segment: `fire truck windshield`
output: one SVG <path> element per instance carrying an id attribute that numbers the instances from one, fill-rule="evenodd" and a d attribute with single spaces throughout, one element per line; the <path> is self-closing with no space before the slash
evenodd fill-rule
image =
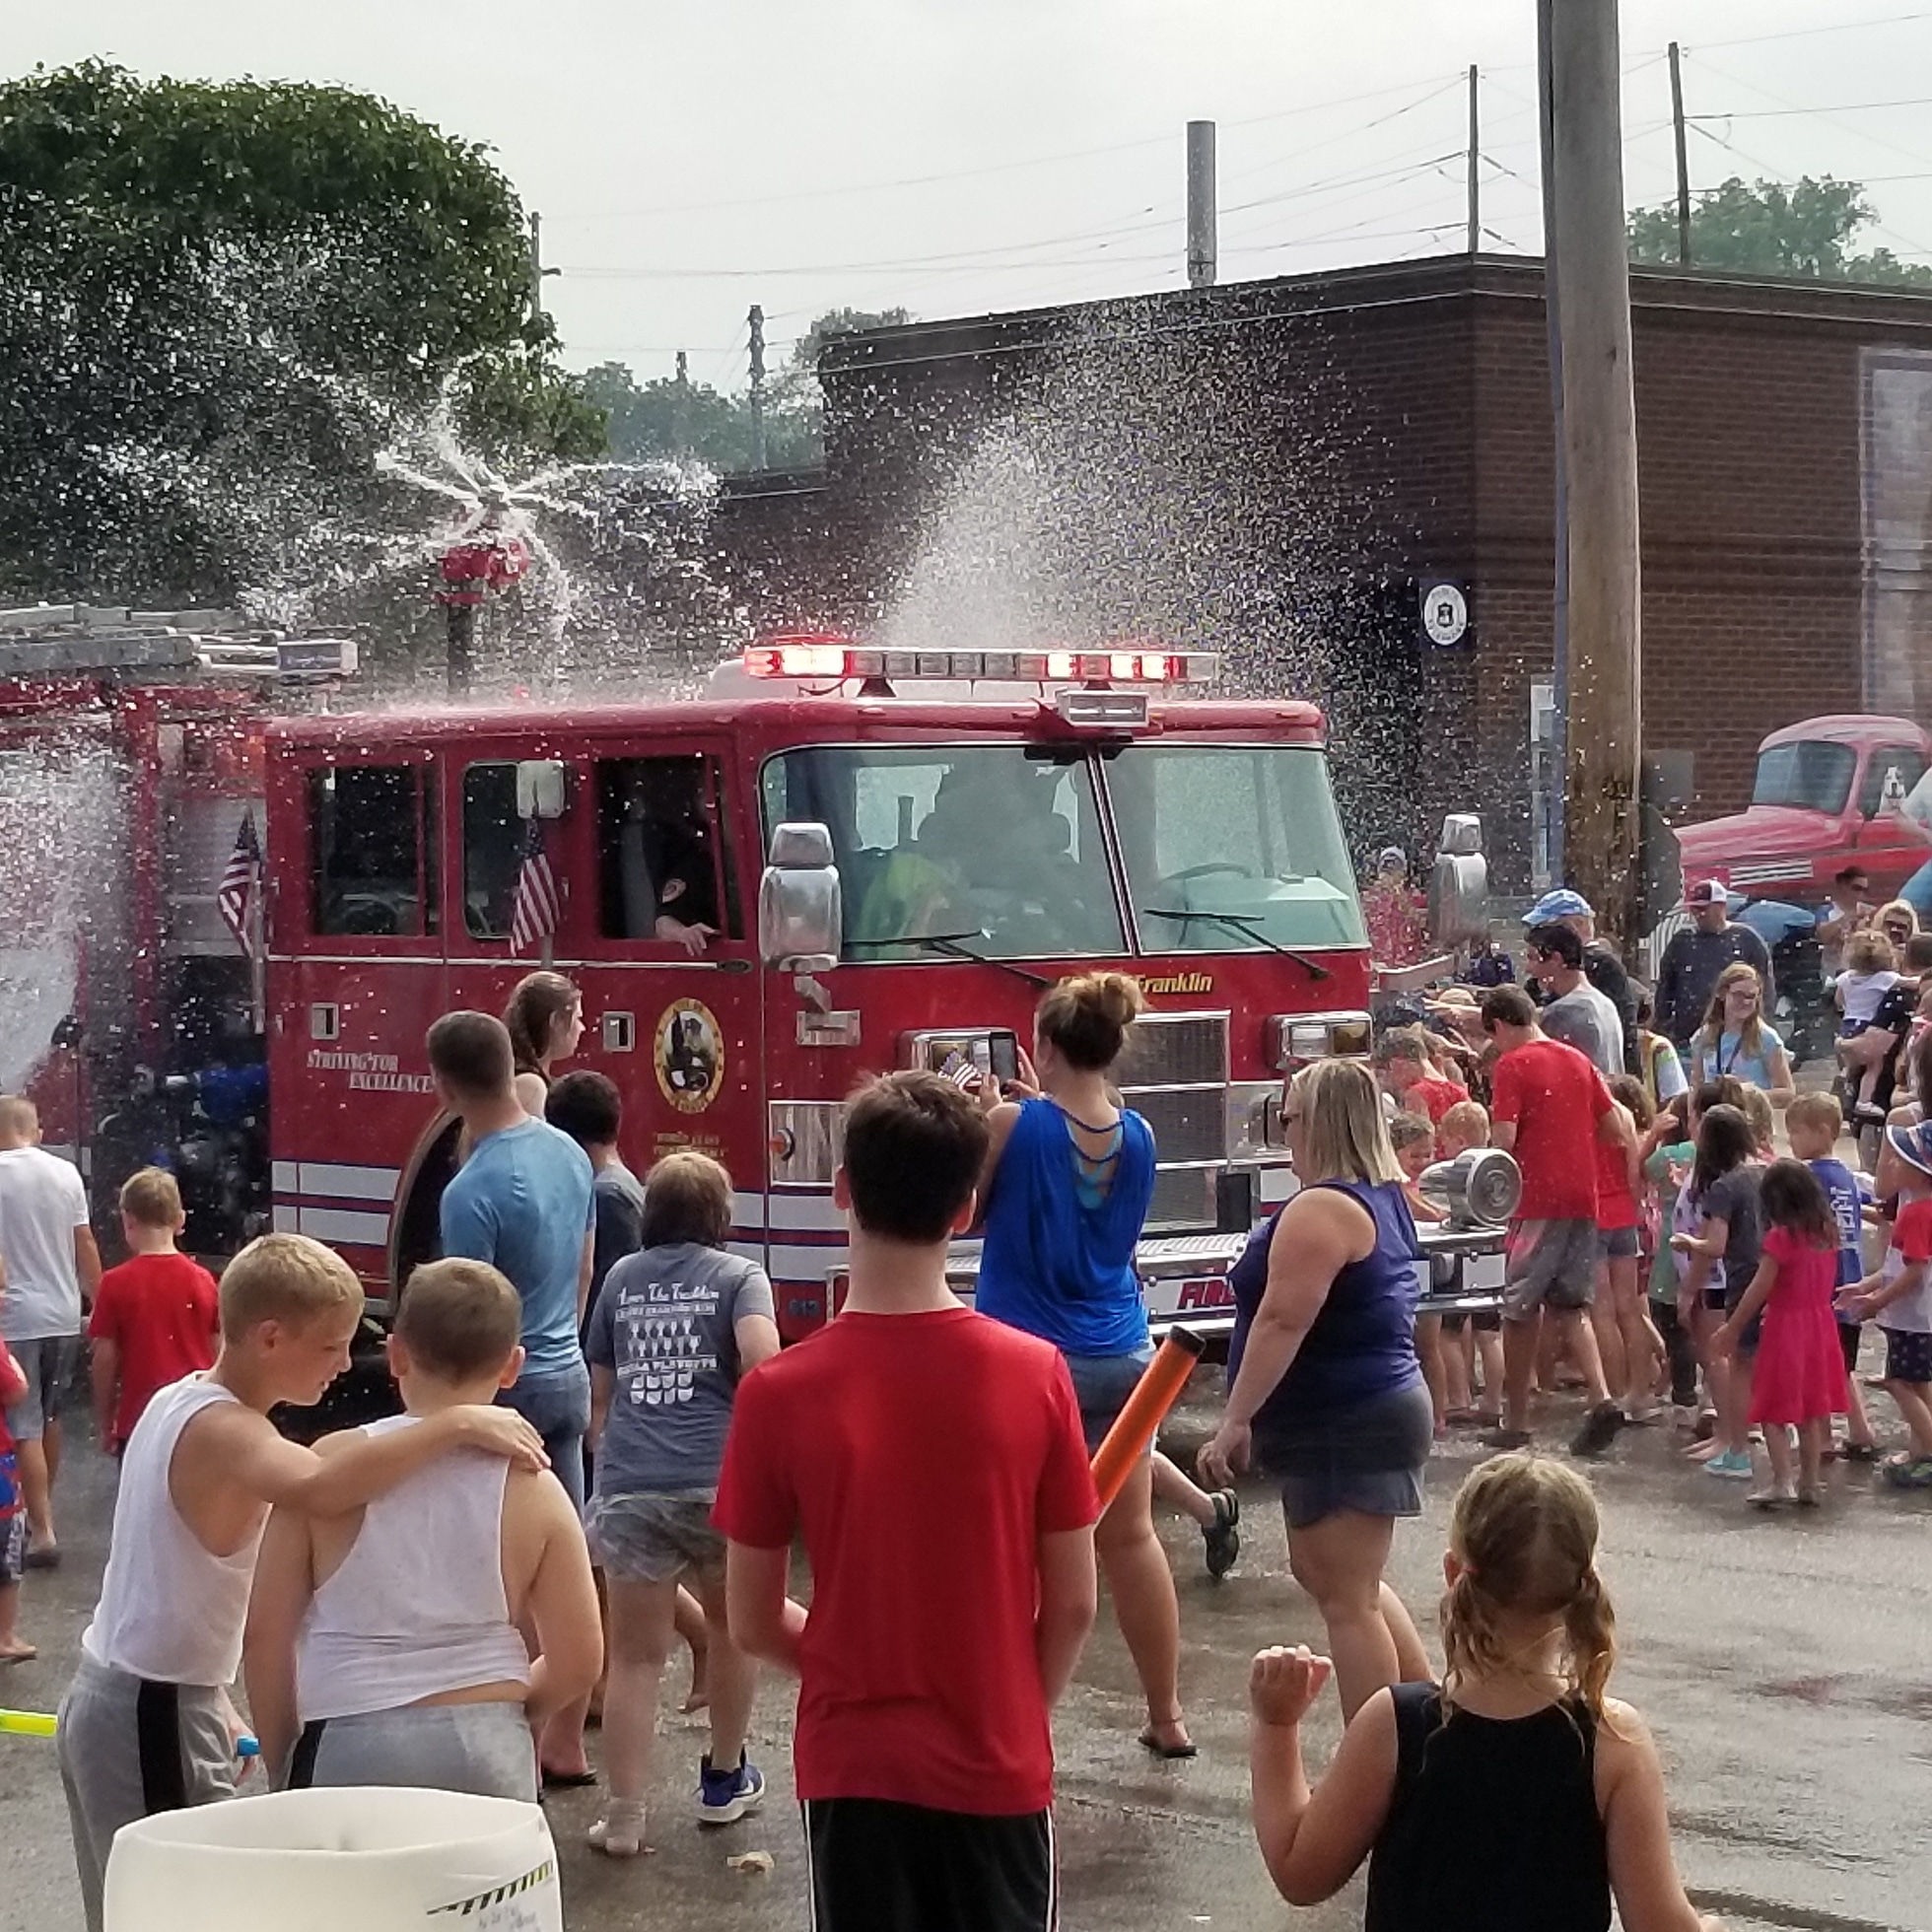
<path id="1" fill-rule="evenodd" d="M 1361 945 L 1365 942 L 1353 877 L 1321 752 L 1313 747 L 1144 743 L 1125 747 L 1106 762 L 1107 779 L 1144 949 L 1157 952 L 1212 952 Z"/>
<path id="2" fill-rule="evenodd" d="M 827 824 L 844 887 L 844 941 L 857 961 L 928 960 L 942 939 L 986 958 L 1107 956 L 1129 949 L 1120 907 L 1135 906 L 1142 951 L 1203 953 L 1363 945 L 1354 882 L 1321 752 L 1312 747 L 1149 743 L 1087 749 L 979 743 L 970 745 L 812 747 L 784 752 L 767 764 L 763 781 L 765 829 L 787 820 Z M 1102 836 L 1097 783 L 1108 788 L 1128 876 L 1116 882 Z"/>
<path id="3" fill-rule="evenodd" d="M 822 822 L 830 828 L 844 890 L 844 937 L 856 956 L 870 961 L 932 958 L 931 940 L 973 935 L 973 951 L 987 958 L 1116 954 L 1126 949 L 1118 899 L 1106 858 L 1090 765 L 1080 748 L 1042 751 L 1015 744 L 815 747 L 784 753 L 765 767 L 764 798 L 767 827 L 787 819 Z"/>

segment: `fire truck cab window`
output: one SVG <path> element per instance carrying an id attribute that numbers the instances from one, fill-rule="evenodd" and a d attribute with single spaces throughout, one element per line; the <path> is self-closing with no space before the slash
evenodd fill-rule
<path id="1" fill-rule="evenodd" d="M 523 852 L 525 827 L 517 810 L 517 766 L 510 761 L 468 765 L 462 778 L 463 906 L 466 932 L 473 938 L 501 938 L 509 935 Z"/>
<path id="2" fill-rule="evenodd" d="M 310 774 L 312 930 L 318 934 L 415 936 L 425 932 L 422 858 L 423 770 L 413 765 L 331 766 Z"/>
<path id="3" fill-rule="evenodd" d="M 1144 949 L 1151 952 L 1217 952 L 1362 945 L 1365 941 L 1349 859 L 1331 794 L 1324 755 L 1314 747 L 1134 744 L 1107 759 L 1107 778 Z"/>
<path id="4" fill-rule="evenodd" d="M 595 772 L 602 936 L 652 943 L 678 943 L 683 931 L 701 926 L 733 936 L 737 926 L 727 894 L 721 898 L 720 841 L 705 759 L 699 756 L 599 760 Z"/>
<path id="5" fill-rule="evenodd" d="M 803 748 L 772 760 L 764 774 L 765 833 L 786 820 L 822 822 L 830 828 L 842 881 L 846 947 L 854 961 L 921 959 L 955 949 L 1002 958 L 1119 952 L 1125 943 L 1117 897 L 1107 861 L 1090 768 L 1082 752 L 1042 756 L 1022 745 Z"/>

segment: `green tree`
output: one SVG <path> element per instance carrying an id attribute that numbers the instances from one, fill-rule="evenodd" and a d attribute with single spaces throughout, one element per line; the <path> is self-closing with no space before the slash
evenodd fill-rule
<path id="1" fill-rule="evenodd" d="M 524 219 L 513 187 L 482 147 L 457 141 L 380 101 L 343 89 L 278 84 L 146 81 L 102 62 L 0 84 L 0 365 L 8 369 L 8 409 L 0 415 L 0 585 L 15 595 L 228 597 L 246 582 L 264 552 L 303 518 L 325 522 L 379 489 L 370 461 L 404 416 L 422 412 L 451 383 L 459 422 L 487 455 L 590 454 L 602 448 L 603 424 L 556 363 L 549 326 L 531 315 Z"/>
<path id="2" fill-rule="evenodd" d="M 1878 218 L 1861 183 L 1806 176 L 1792 186 L 1764 179 L 1750 184 L 1735 176 L 1694 198 L 1690 219 L 1690 255 L 1695 267 L 1778 274 L 1817 280 L 1932 286 L 1932 265 L 1903 262 L 1884 246 L 1859 254 L 1852 245 L 1859 233 Z M 1676 264 L 1680 256 L 1677 206 L 1671 202 L 1632 210 L 1627 221 L 1631 259 L 1643 263 Z"/>
<path id="3" fill-rule="evenodd" d="M 628 460 L 694 458 L 722 474 L 745 473 L 754 467 L 756 444 L 748 395 L 724 393 L 709 385 L 660 377 L 640 385 L 628 366 L 605 362 L 588 371 L 583 379 L 584 395 L 606 414 L 611 452 Z M 824 345 L 838 335 L 911 320 L 903 308 L 874 312 L 842 307 L 819 315 L 793 345 L 789 356 L 767 381 L 765 400 L 765 463 L 771 469 L 802 468 L 819 462 L 823 455 L 823 399 L 816 373 Z"/>

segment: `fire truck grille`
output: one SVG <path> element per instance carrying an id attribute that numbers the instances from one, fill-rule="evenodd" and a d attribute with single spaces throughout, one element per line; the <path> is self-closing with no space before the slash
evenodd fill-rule
<path id="1" fill-rule="evenodd" d="M 1164 1168 L 1177 1163 L 1220 1162 L 1224 1157 L 1224 1088 L 1214 1087 L 1138 1091 L 1124 1089 L 1125 1100 L 1147 1120 L 1155 1138 L 1157 1165 Z"/>
<path id="2" fill-rule="evenodd" d="M 1156 1140 L 1156 1182 L 1145 1228 L 1150 1232 L 1212 1228 L 1215 1221 L 1215 1178 L 1226 1159 L 1226 1085 L 1228 1078 L 1228 1017 L 1224 1014 L 1148 1014 L 1135 1026 L 1117 1072 L 1124 1100 L 1147 1120 Z"/>

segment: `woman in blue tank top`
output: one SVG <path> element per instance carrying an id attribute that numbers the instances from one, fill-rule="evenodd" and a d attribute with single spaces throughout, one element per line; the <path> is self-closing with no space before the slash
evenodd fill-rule
<path id="1" fill-rule="evenodd" d="M 1154 1185 L 1154 1143 L 1144 1119 L 1118 1106 L 1108 1075 L 1144 1001 L 1138 981 L 1120 973 L 1095 973 L 1062 981 L 1047 994 L 1036 1014 L 1034 1065 L 1038 1090 L 992 1107 L 993 1140 L 983 1186 L 984 1243 L 976 1299 L 979 1312 L 1053 1343 L 1068 1360 L 1090 1450 L 1098 1446 L 1153 1354 L 1134 1257 Z M 1159 1756 L 1193 1756 L 1178 1695 L 1179 1614 L 1172 1573 L 1151 1518 L 1151 1458 L 1145 1455 L 1096 1528 L 1096 1551 L 1147 1700 L 1148 1722 L 1140 1741 Z"/>
<path id="2" fill-rule="evenodd" d="M 1408 1613 L 1382 1579 L 1396 1518 L 1420 1513 L 1422 1470 L 1433 1440 L 1432 1410 L 1413 1340 L 1420 1252 L 1372 1074 L 1354 1062 L 1324 1061 L 1303 1070 L 1288 1084 L 1281 1119 L 1300 1192 L 1255 1233 L 1229 1276 L 1237 1311 L 1229 1357 L 1230 1390 L 1223 1424 L 1201 1454 L 1202 1473 L 1217 1484 L 1256 1461 L 1280 1484 L 1292 1573 L 1316 1601 L 1325 1621 L 1344 1711 L 1349 1715 L 1383 1686 L 1427 1676 L 1426 1657 Z"/>

